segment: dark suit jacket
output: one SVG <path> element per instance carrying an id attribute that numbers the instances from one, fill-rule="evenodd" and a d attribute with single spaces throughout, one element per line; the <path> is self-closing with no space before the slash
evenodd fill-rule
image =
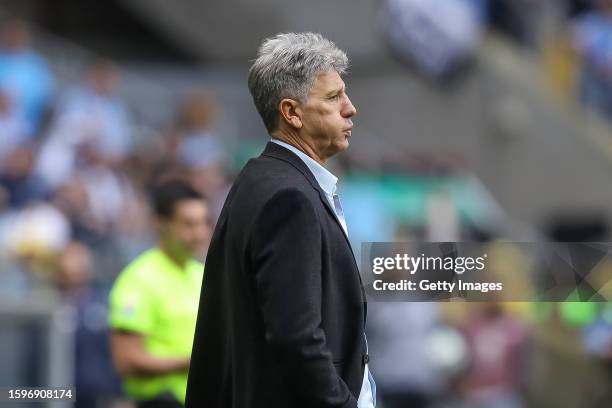
<path id="1" fill-rule="evenodd" d="M 364 332 L 366 310 L 362 284 L 351 247 L 323 191 L 308 168 L 299 157 L 282 146 L 269 142 L 261 156 L 248 162 L 235 181 L 225 203 L 213 235 L 207 258 L 188 382 L 186 404 L 187 408 L 277 408 L 356 407 L 367 359 Z"/>

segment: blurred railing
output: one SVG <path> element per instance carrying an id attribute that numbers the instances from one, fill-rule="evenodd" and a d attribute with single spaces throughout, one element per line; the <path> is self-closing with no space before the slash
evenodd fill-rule
<path id="1" fill-rule="evenodd" d="M 62 305 L 51 297 L 43 294 L 32 294 L 31 298 L 18 302 L 7 302 L 0 299 L 0 359 L 2 363 L 0 370 L 0 387 L 74 387 L 74 311 L 71 307 Z M 67 408 L 72 406 L 72 402 L 66 401 L 36 403 L 42 407 Z M 25 402 L 10 405 L 16 408 L 30 406 Z"/>

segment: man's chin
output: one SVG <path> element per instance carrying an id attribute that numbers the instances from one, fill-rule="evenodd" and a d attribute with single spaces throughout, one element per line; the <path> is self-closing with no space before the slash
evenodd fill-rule
<path id="1" fill-rule="evenodd" d="M 351 137 L 347 138 L 344 134 L 341 139 L 339 138 L 335 140 L 334 140 L 332 144 L 328 146 L 327 152 L 327 158 L 333 157 L 339 153 L 343 152 L 349 148 L 349 138 Z"/>
<path id="2" fill-rule="evenodd" d="M 348 148 L 350 144 L 350 136 L 344 135 L 343 134 L 343 138 L 337 146 L 338 150 L 338 152 L 342 152 L 348 149 Z"/>
<path id="3" fill-rule="evenodd" d="M 193 258 L 197 258 L 200 255 L 206 251 L 207 247 L 206 245 L 198 244 L 192 244 L 186 247 L 186 252 L 190 254 Z"/>

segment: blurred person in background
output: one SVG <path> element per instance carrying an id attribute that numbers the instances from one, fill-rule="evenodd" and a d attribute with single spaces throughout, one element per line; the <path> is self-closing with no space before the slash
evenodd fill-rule
<path id="1" fill-rule="evenodd" d="M 442 325 L 439 305 L 433 302 L 405 302 L 400 292 L 391 293 L 382 302 L 369 302 L 368 307 L 368 339 L 372 357 L 371 364 L 376 373 L 377 389 L 384 408 L 426 408 L 432 406 L 443 390 L 445 382 L 442 374 L 428 350 L 431 346 L 432 337 Z M 406 224 L 399 224 L 391 240 L 395 242 L 410 242 L 418 232 L 412 227 Z M 369 257 L 386 256 L 404 249 L 401 245 L 393 246 L 377 243 L 372 243 Z M 403 278 L 400 269 L 385 272 L 386 279 L 397 282 Z"/>
<path id="2" fill-rule="evenodd" d="M 120 218 L 123 200 L 121 186 L 112 173 L 102 172 L 99 178 L 93 177 L 98 174 L 83 173 L 61 184 L 53 195 L 53 203 L 66 217 L 70 221 L 72 238 L 98 249 L 108 244 L 113 239 L 116 225 Z"/>
<path id="3" fill-rule="evenodd" d="M 48 198 L 48 191 L 43 181 L 38 175 L 34 173 L 34 163 L 35 155 L 34 148 L 29 145 L 21 145 L 8 152 L 4 160 L 0 160 L 0 188 L 6 196 L 5 199 L 5 204 L 8 208 L 15 209 L 22 208 L 34 201 L 41 201 Z"/>
<path id="4" fill-rule="evenodd" d="M 28 128 L 27 123 L 23 117 L 18 113 L 11 98 L 7 93 L 0 90 L 0 163 L 2 163 L 6 157 L 14 148 L 28 142 Z"/>
<path id="5" fill-rule="evenodd" d="M 587 12 L 577 17 L 574 23 L 572 39 L 573 46 L 581 59 L 580 66 L 579 89 L 580 99 L 585 106 L 605 115 L 608 119 L 612 119 L 612 0 L 595 0 L 597 7 L 592 11 Z"/>
<path id="6" fill-rule="evenodd" d="M 599 313 L 596 319 L 583 330 L 583 339 L 586 351 L 602 366 L 602 370 L 607 379 L 607 384 L 612 384 L 612 303 L 608 303 L 598 304 Z M 608 385 L 601 393 L 594 398 L 595 402 L 594 406 L 601 407 L 608 406 L 612 406 L 612 390 Z"/>
<path id="7" fill-rule="evenodd" d="M 115 230 L 115 244 L 113 249 L 118 256 L 120 264 L 124 265 L 155 244 L 154 227 L 151 222 L 152 215 L 148 204 L 146 188 L 136 178 L 131 177 L 127 174 L 123 174 L 124 178 L 122 179 L 123 193 L 122 204 Z M 151 172 L 145 172 L 144 175 L 149 176 Z"/>
<path id="8" fill-rule="evenodd" d="M 111 62 L 103 60 L 94 63 L 88 69 L 85 82 L 80 86 L 67 92 L 58 104 L 57 111 L 51 125 L 48 138 L 42 146 L 38 162 L 38 172 L 51 187 L 55 188 L 71 177 L 81 168 L 95 166 L 115 169 L 132 152 L 133 146 L 131 132 L 131 124 L 127 109 L 118 91 L 119 75 L 118 68 Z"/>
<path id="9" fill-rule="evenodd" d="M 19 302 L 24 300 L 33 289 L 41 286 L 48 287 L 50 273 L 54 265 L 54 261 L 70 238 L 68 221 L 57 208 L 45 202 L 33 200 L 17 207 L 9 205 L 16 197 L 14 191 L 18 192 L 17 196 L 24 198 L 27 187 L 11 181 L 7 184 L 1 184 L 3 180 L 8 180 L 5 172 L 0 178 L 0 299 L 9 302 Z"/>
<path id="10" fill-rule="evenodd" d="M 217 113 L 217 106 L 212 95 L 202 92 L 187 95 L 180 106 L 177 121 L 175 133 L 173 140 L 179 161 L 187 163 L 207 163 L 220 162 L 224 160 L 224 147 L 221 139 L 217 136 L 212 127 L 214 119 Z"/>
<path id="11" fill-rule="evenodd" d="M 211 215 L 211 222 L 215 225 L 221 212 L 223 204 L 226 198 L 230 188 L 223 165 L 219 162 L 214 162 L 205 165 L 198 164 L 188 167 L 189 176 L 194 188 L 207 197 L 209 197 L 209 203 Z"/>
<path id="12" fill-rule="evenodd" d="M 441 323 L 437 304 L 425 302 L 377 302 L 370 305 L 368 309 L 369 324 L 368 329 L 368 338 L 372 356 L 372 366 L 376 373 L 377 389 L 385 408 L 428 408 L 443 389 L 443 381 L 426 350 L 432 334 Z"/>
<path id="13" fill-rule="evenodd" d="M 158 241 L 157 246 L 140 255 L 121 272 L 112 289 L 110 296 L 111 347 L 115 366 L 122 378 L 126 393 L 135 400 L 139 408 L 171 408 L 183 406 L 187 383 L 187 374 L 189 365 L 204 266 L 196 259 L 205 253 L 210 233 L 207 204 L 204 197 L 183 180 L 165 181 L 153 192 L 153 203 Z"/>
<path id="14" fill-rule="evenodd" d="M 178 162 L 189 169 L 191 179 L 195 188 L 207 197 L 212 221 L 216 222 L 229 188 L 226 178 L 224 168 L 226 164 L 226 147 L 213 129 L 213 122 L 218 110 L 217 105 L 212 95 L 202 92 L 189 94 L 181 105 L 175 133 L 174 143 Z"/>
<path id="15" fill-rule="evenodd" d="M 15 261 L 24 274 L 24 276 L 28 282 L 27 289 L 32 289 L 38 286 L 49 287 L 50 277 L 56 259 L 58 255 L 70 239 L 70 223 L 57 208 L 50 203 L 42 201 L 32 201 L 26 206 L 12 209 L 1 214 L 0 219 L 0 252 Z"/>
<path id="16" fill-rule="evenodd" d="M 87 71 L 85 83 L 75 89 L 70 90 L 59 104 L 55 117 L 52 121 L 48 138 L 41 147 L 37 159 L 35 171 L 53 193 L 55 203 L 71 221 L 73 238 L 96 248 L 97 261 L 107 264 L 101 270 L 114 278 L 114 272 L 124 264 L 114 265 L 119 258 L 110 256 L 116 235 L 116 229 L 122 215 L 132 184 L 123 174 L 120 167 L 132 148 L 129 119 L 123 102 L 118 93 L 119 72 L 112 63 L 102 60 L 91 65 Z"/>
<path id="17" fill-rule="evenodd" d="M 389 46 L 396 56 L 425 78 L 447 85 L 461 79 L 472 63 L 473 58 L 480 44 L 482 33 L 484 16 L 486 12 L 486 0 L 441 0 L 434 2 L 427 0 L 384 0 L 381 17 L 382 28 Z"/>
<path id="18" fill-rule="evenodd" d="M 37 133 L 43 114 L 48 107 L 53 90 L 54 80 L 45 60 L 35 51 L 30 47 L 31 37 L 30 29 L 24 21 L 12 17 L 0 23 L 0 93 L 8 95 L 15 110 L 19 120 L 23 120 L 26 125 L 24 136 L 32 137 Z"/>
<path id="19" fill-rule="evenodd" d="M 469 356 L 469 362 L 466 372 L 462 373 L 458 381 L 463 402 L 459 407 L 470 408 L 520 408 L 524 406 L 521 394 L 524 390 L 526 362 L 527 328 L 524 323 L 504 309 L 502 304 L 498 302 L 471 303 L 470 311 L 464 323 L 460 328 L 466 340 Z"/>
<path id="20" fill-rule="evenodd" d="M 87 247 L 77 242 L 71 242 L 64 249 L 60 255 L 55 276 L 55 282 L 61 294 L 63 303 L 74 308 L 75 316 L 75 379 L 76 395 L 75 408 L 94 408 L 104 406 L 121 394 L 119 379 L 113 368 L 109 345 L 108 308 L 107 290 L 97 289 L 92 284 L 94 273 L 91 254 Z"/>

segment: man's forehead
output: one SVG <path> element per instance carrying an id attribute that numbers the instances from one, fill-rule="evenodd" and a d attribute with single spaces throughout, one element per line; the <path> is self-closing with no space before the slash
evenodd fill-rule
<path id="1" fill-rule="evenodd" d="M 343 89 L 346 85 L 340 76 L 336 71 L 329 71 L 327 72 L 321 73 L 318 75 L 314 85 L 312 91 L 326 92 Z"/>

